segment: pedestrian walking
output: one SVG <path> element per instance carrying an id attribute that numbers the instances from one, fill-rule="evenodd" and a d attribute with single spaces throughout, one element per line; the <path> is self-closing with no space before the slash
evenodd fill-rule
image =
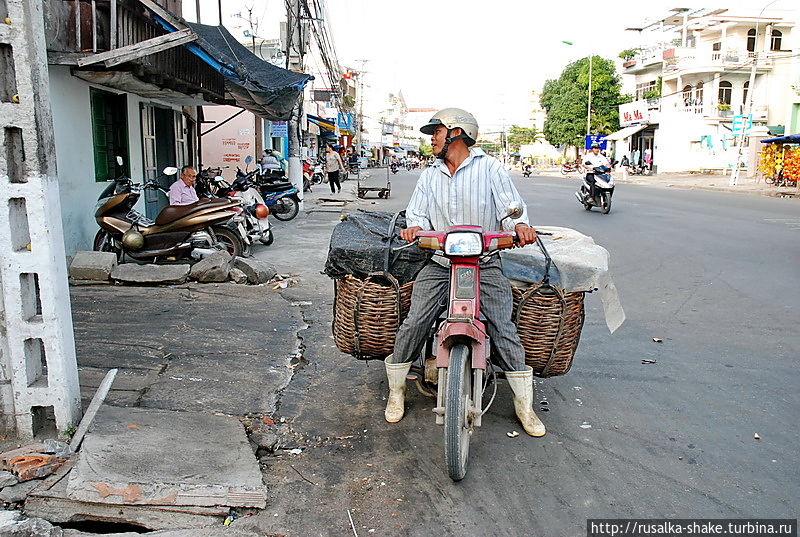
<path id="1" fill-rule="evenodd" d="M 340 155 L 334 151 L 332 146 L 328 145 L 326 148 L 325 168 L 328 176 L 328 182 L 332 193 L 341 192 L 340 177 L 340 172 L 344 170 L 344 166 Z"/>

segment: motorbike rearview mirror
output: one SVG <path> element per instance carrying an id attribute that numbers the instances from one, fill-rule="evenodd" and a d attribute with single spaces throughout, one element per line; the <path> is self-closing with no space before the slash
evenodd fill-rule
<path id="1" fill-rule="evenodd" d="M 178 172 L 178 168 L 176 167 L 165 167 L 162 173 L 167 176 L 174 175 Z"/>
<path id="2" fill-rule="evenodd" d="M 523 212 L 521 204 L 517 201 L 511 201 L 507 207 L 506 212 L 506 217 L 514 219 L 519 218 Z"/>
<path id="3" fill-rule="evenodd" d="M 216 176 L 214 179 L 215 182 L 220 182 L 224 181 L 224 178 L 221 176 Z"/>
<path id="4" fill-rule="evenodd" d="M 248 155 L 245 159 L 244 162 L 248 165 L 253 162 L 253 157 Z"/>

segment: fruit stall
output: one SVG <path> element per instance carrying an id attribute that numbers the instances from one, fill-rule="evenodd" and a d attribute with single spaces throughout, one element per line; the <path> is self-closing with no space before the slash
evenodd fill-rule
<path id="1" fill-rule="evenodd" d="M 758 168 L 767 183 L 779 186 L 797 186 L 800 178 L 800 135 L 791 135 L 761 140 L 764 146 L 759 153 L 759 163 Z"/>

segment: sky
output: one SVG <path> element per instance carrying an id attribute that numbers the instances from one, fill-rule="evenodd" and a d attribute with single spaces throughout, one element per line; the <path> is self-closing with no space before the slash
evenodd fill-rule
<path id="1" fill-rule="evenodd" d="M 681 4 L 666 0 L 589 2 L 582 0 L 547 2 L 528 0 L 404 0 L 400 2 L 385 0 L 327 0 L 329 20 L 340 64 L 358 68 L 365 59 L 365 114 L 376 118 L 386 106 L 388 94 L 402 91 L 408 106 L 437 108 L 456 107 L 467 109 L 477 117 L 483 133 L 514 124 L 526 124 L 530 115 L 530 92 L 541 88 L 547 79 L 556 78 L 566 64 L 591 53 L 615 59 L 620 51 L 638 46 L 637 33 L 624 30 L 664 16 L 674 7 L 762 7 L 770 2 L 738 0 L 698 1 Z M 285 0 L 223 0 L 223 21 L 226 26 L 250 27 L 244 20 L 228 16 L 252 7 L 253 17 L 260 22 L 258 36 L 266 38 L 278 38 L 280 20 L 285 20 Z M 218 15 L 216 0 L 201 0 L 202 23 L 216 24 Z M 194 21 L 194 1 L 184 0 L 184 17 Z M 776 0 L 768 9 L 789 8 L 793 0 Z M 313 54 L 306 58 L 310 62 L 318 61 Z"/>

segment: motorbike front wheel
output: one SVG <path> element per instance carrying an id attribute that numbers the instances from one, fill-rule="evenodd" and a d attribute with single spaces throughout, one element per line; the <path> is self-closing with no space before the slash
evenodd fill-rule
<path id="1" fill-rule="evenodd" d="M 116 247 L 110 234 L 105 229 L 100 229 L 95 236 L 93 244 L 93 251 L 111 252 L 115 254 L 118 262 L 122 261 L 123 254 L 122 250 Z"/>
<path id="2" fill-rule="evenodd" d="M 445 400 L 444 435 L 445 439 L 445 462 L 450 478 L 455 481 L 459 481 L 465 477 L 467 468 L 469 451 L 470 431 L 472 427 L 472 421 L 469 417 L 469 410 L 471 406 L 472 380 L 471 360 L 469 358 L 469 348 L 463 344 L 458 344 L 451 347 L 447 377 Z"/>
<path id="3" fill-rule="evenodd" d="M 281 221 L 289 221 L 296 217 L 299 211 L 299 201 L 293 196 L 285 196 L 277 200 L 271 209 L 274 216 Z"/>
<path id="4" fill-rule="evenodd" d="M 607 193 L 601 195 L 602 197 L 601 204 L 602 202 L 601 209 L 601 214 L 609 214 L 611 207 L 611 195 Z"/>

